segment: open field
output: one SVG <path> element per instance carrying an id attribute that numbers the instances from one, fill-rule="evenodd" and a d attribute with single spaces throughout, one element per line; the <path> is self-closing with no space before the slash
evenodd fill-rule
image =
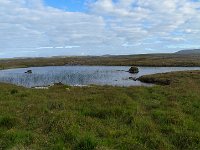
<path id="1" fill-rule="evenodd" d="M 65 149 L 88 150 L 97 149 L 101 150 L 116 149 L 158 149 L 162 150 L 175 149 L 184 150 L 189 149 L 193 150 L 200 149 L 200 71 L 188 71 L 186 72 L 180 72 L 154 75 L 142 77 L 140 80 L 165 84 L 165 86 L 160 85 L 152 87 L 122 87 L 100 86 L 82 87 L 54 86 L 47 90 L 28 89 L 7 84 L 0 84 L 0 149 Z"/>
<path id="2" fill-rule="evenodd" d="M 13 68 L 27 67 L 42 66 L 53 66 L 74 65 L 95 65 L 116 66 L 158 66 L 156 67 L 163 66 L 200 66 L 200 54 L 183 55 L 181 54 L 150 54 L 146 55 L 133 55 L 121 56 L 117 56 L 91 57 L 63 57 L 41 58 L 35 58 L 13 59 L 1 59 L 0 62 L 0 69 Z"/>

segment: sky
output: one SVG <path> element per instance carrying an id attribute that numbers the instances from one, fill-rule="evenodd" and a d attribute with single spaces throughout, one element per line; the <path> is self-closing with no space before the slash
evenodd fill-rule
<path id="1" fill-rule="evenodd" d="M 118 55 L 156 53 L 169 53 L 184 49 L 195 49 L 200 48 L 200 0 L 0 0 L 0 58 L 23 57 L 47 57 L 51 56 L 92 55 Z"/>

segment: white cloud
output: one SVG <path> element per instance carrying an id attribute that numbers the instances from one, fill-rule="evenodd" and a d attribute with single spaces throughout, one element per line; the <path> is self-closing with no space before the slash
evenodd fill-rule
<path id="1" fill-rule="evenodd" d="M 150 38 L 154 40 L 150 42 L 152 42 L 152 46 L 159 50 L 161 48 L 167 50 L 167 46 L 164 45 L 169 43 L 170 40 L 172 44 L 178 44 L 174 42 L 181 41 L 183 42 L 188 41 L 191 43 L 191 48 L 195 45 L 195 41 L 199 38 L 200 32 L 200 2 L 196 2 L 189 0 L 142 0 L 120 0 L 116 1 L 108 0 L 98 0 L 90 6 L 92 7 L 92 12 L 105 16 L 105 18 L 110 26 L 111 30 L 113 30 L 118 36 L 123 37 L 129 42 L 129 45 L 135 45 L 133 44 L 143 41 L 141 45 L 145 45 L 145 41 Z M 162 47 L 160 47 L 155 45 L 156 39 L 162 42 Z M 107 16 L 112 16 L 111 18 L 107 18 Z M 178 32 L 180 34 L 177 37 Z M 190 33 L 190 35 L 187 34 Z"/>
<path id="2" fill-rule="evenodd" d="M 47 6 L 43 4 L 42 0 L 0 0 L 0 51 L 1 57 L 8 57 L 21 56 L 30 55 L 34 52 L 37 56 L 54 55 L 67 55 L 110 54 L 126 54 L 143 53 L 151 51 L 154 52 L 162 52 L 178 50 L 178 48 L 186 45 L 186 48 L 192 48 L 197 46 L 200 40 L 200 2 L 196 2 L 191 0 L 121 0 L 97 0 L 89 3 L 89 13 L 79 12 L 68 12 Z"/>

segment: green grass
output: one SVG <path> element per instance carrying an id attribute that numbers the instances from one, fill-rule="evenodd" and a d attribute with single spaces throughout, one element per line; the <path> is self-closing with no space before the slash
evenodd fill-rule
<path id="1" fill-rule="evenodd" d="M 142 150 L 150 149 L 171 150 L 169 149 L 190 150 L 200 149 L 200 71 L 189 71 L 185 72 L 180 72 L 154 75 L 142 77 L 144 80 L 158 83 L 167 80 L 170 84 L 164 86 L 160 85 L 152 87 L 116 87 L 106 86 L 76 87 L 72 87 L 57 85 L 47 90 L 28 89 L 7 84 L 0 84 L 0 149 L 57 149 L 91 150 L 96 149 L 100 150 L 117 149 L 134 149 Z"/>

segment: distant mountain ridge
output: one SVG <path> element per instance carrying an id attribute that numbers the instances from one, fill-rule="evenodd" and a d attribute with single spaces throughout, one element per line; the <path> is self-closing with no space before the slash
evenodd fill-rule
<path id="1" fill-rule="evenodd" d="M 191 50 L 182 50 L 175 53 L 177 54 L 200 54 L 200 49 L 195 49 Z"/>

